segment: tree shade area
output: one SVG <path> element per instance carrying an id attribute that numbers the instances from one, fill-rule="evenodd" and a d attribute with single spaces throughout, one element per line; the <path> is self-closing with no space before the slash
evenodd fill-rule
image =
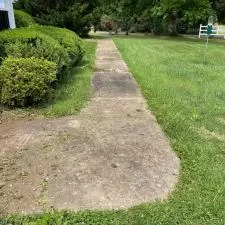
<path id="1" fill-rule="evenodd" d="M 96 29 L 113 30 L 117 31 L 119 27 L 127 33 L 132 32 L 142 32 L 165 33 L 175 34 L 182 33 L 196 33 L 200 23 L 206 23 L 209 16 L 213 15 L 219 23 L 225 23 L 225 4 L 224 0 L 139 0 L 91 0 L 87 1 L 81 0 L 59 0 L 55 1 L 47 0 L 20 0 L 15 3 L 15 8 L 24 10 L 33 16 L 38 23 L 46 25 L 52 25 L 61 27 L 65 27 L 76 32 L 79 36 L 86 36 L 90 30 L 92 26 Z"/>

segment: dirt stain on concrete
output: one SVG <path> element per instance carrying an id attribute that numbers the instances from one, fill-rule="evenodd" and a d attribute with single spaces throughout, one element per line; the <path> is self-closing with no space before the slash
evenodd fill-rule
<path id="1" fill-rule="evenodd" d="M 179 159 L 172 150 L 168 140 L 160 128 L 151 112 L 147 109 L 147 105 L 137 85 L 121 57 L 112 40 L 102 40 L 98 42 L 96 70 L 93 76 L 93 92 L 91 100 L 88 105 L 79 115 L 54 119 L 38 119 L 30 121 L 25 119 L 0 124 L 0 213 L 22 212 L 26 213 L 39 212 L 52 208 L 60 210 L 65 209 L 77 210 L 90 209 L 116 209 L 127 208 L 138 204 L 166 198 L 173 189 L 178 179 L 179 167 Z"/>

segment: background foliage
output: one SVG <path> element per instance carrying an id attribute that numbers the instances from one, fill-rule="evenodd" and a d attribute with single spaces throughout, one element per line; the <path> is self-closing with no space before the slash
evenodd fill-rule
<path id="1" fill-rule="evenodd" d="M 110 26 L 102 26 L 101 21 L 111 17 L 111 27 L 114 31 L 116 20 L 118 28 L 122 28 L 127 34 L 130 32 L 143 32 L 166 33 L 174 34 L 187 32 L 192 33 L 197 31 L 200 23 L 206 23 L 209 16 L 213 14 L 218 18 L 218 22 L 223 23 L 225 22 L 225 4 L 224 0 L 142 0 L 90 0 L 86 1 L 82 0 L 59 0 L 55 1 L 45 0 L 19 0 L 14 7 L 24 10 L 32 15 L 38 23 L 46 25 L 52 25 L 61 27 L 65 27 L 76 32 L 79 36 L 86 36 L 90 30 L 91 26 L 96 30 L 100 28 L 104 29 Z"/>
<path id="2" fill-rule="evenodd" d="M 92 18 L 94 17 L 93 13 L 95 8 L 97 7 L 97 3 L 95 0 L 89 1 L 79 0 L 73 1 L 75 0 L 59 0 L 55 1 L 47 0 L 20 0 L 15 3 L 15 8 L 24 10 L 33 16 L 36 22 L 45 25 L 49 25 L 68 28 L 76 33 L 81 36 L 86 36 L 90 30 Z"/>
<path id="3" fill-rule="evenodd" d="M 15 19 L 16 23 L 16 27 L 18 28 L 23 27 L 27 27 L 35 24 L 34 20 L 31 15 L 27 14 L 29 13 L 24 12 L 21 10 L 14 10 Z"/>

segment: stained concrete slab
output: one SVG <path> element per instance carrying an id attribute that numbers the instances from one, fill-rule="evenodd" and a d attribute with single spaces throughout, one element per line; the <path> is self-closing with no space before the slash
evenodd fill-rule
<path id="1" fill-rule="evenodd" d="M 128 71 L 128 67 L 127 66 L 123 60 L 117 60 L 119 59 L 114 60 L 106 59 L 107 60 L 103 59 L 99 59 L 98 61 L 97 59 L 96 66 L 96 70 L 99 71 L 107 71 L 122 72 L 126 72 Z"/>
<path id="2" fill-rule="evenodd" d="M 103 82 L 118 81 L 130 81 L 132 80 L 132 76 L 129 72 L 119 73 L 114 72 L 116 71 L 112 72 L 108 72 L 107 71 L 103 72 L 95 72 L 93 77 L 92 82 L 94 85 L 92 86 L 95 86 L 95 83 L 99 82 Z"/>
<path id="3" fill-rule="evenodd" d="M 116 52 L 101 51 L 97 51 L 98 53 L 98 59 L 102 59 L 100 60 L 107 59 L 112 60 L 121 59 L 121 57 L 119 53 L 119 52 L 114 51 Z"/>
<path id="4" fill-rule="evenodd" d="M 59 209 L 81 210 L 88 209 L 116 209 L 127 208 L 138 204 L 151 202 L 157 199 L 166 199 L 177 183 L 179 172 L 179 159 L 170 147 L 170 143 L 158 124 L 154 116 L 149 110 L 137 84 L 128 70 L 125 62 L 116 57 L 110 61 L 104 54 L 115 55 L 122 58 L 112 40 L 100 40 L 98 44 L 97 59 L 96 63 L 98 70 L 93 76 L 93 92 L 91 100 L 79 115 L 53 119 L 40 119 L 32 121 L 23 120 L 1 124 L 0 131 L 0 180 L 4 185 L 0 190 L 0 212 L 23 212 L 27 213 L 38 212 L 52 208 Z"/>
<path id="5" fill-rule="evenodd" d="M 137 86 L 130 80 L 131 81 L 125 80 L 126 81 L 122 80 L 107 81 L 101 80 L 103 81 L 96 81 L 94 82 L 93 93 L 93 97 L 109 97 L 107 98 L 113 97 L 111 98 L 120 97 L 125 97 L 137 96 L 138 92 Z"/>

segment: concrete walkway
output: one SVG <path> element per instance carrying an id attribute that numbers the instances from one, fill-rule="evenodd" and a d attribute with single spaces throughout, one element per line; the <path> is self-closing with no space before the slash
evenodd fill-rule
<path id="1" fill-rule="evenodd" d="M 125 63 L 122 59 L 112 40 L 102 40 L 98 42 L 96 69 L 93 78 L 93 92 L 91 101 L 86 108 L 82 110 L 80 115 L 58 119 L 16 122 L 11 125 L 3 125 L 0 129 L 0 194 L 0 211 L 11 212 L 35 212 L 50 208 L 78 210 L 85 209 L 114 209 L 127 208 L 142 203 L 150 202 L 156 199 L 162 199 L 168 196 L 177 181 L 179 169 L 179 160 L 171 148 L 167 139 L 161 130 L 154 117 L 147 108 L 146 102 Z"/>

